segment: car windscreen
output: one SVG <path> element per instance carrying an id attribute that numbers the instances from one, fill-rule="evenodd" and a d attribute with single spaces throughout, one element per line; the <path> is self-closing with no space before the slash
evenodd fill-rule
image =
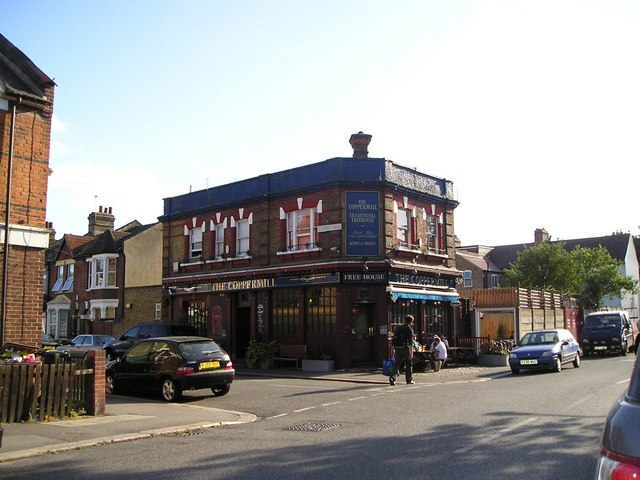
<path id="1" fill-rule="evenodd" d="M 558 334 L 555 332 L 531 332 L 533 333 L 528 333 L 523 336 L 519 343 L 520 346 L 531 345 L 554 344 L 559 342 Z"/>
<path id="2" fill-rule="evenodd" d="M 620 327 L 621 323 L 619 315 L 597 315 L 593 316 L 586 316 L 584 325 L 586 328 L 596 329 L 601 328 L 609 328 Z"/>
<path id="3" fill-rule="evenodd" d="M 187 358 L 190 357 L 199 357 L 209 355 L 213 353 L 219 353 L 221 350 L 220 346 L 216 343 L 212 341 L 198 341 L 196 342 L 185 342 L 179 344 L 179 348 L 183 356 Z"/>

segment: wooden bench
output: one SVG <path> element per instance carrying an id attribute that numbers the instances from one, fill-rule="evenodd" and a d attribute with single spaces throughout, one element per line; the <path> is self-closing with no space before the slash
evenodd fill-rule
<path id="1" fill-rule="evenodd" d="M 280 348 L 279 354 L 273 358 L 274 362 L 276 361 L 287 362 L 295 362 L 296 369 L 300 368 L 299 365 L 300 361 L 305 357 L 306 351 L 306 345 L 296 345 L 282 344 Z"/>

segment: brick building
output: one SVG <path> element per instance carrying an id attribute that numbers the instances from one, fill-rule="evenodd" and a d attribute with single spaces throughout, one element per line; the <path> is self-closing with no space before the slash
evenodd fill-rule
<path id="1" fill-rule="evenodd" d="M 453 182 L 430 176 L 382 158 L 369 158 L 367 148 L 372 137 L 361 132 L 350 137 L 354 157 L 332 159 L 164 200 L 163 229 L 163 282 L 167 295 L 166 320 L 190 322 L 223 345 L 236 360 L 243 358 L 250 339 L 274 339 L 284 344 L 305 345 L 312 351 L 322 350 L 333 358 L 338 368 L 380 361 L 388 356 L 387 334 L 409 314 L 416 316 L 416 331 L 421 341 L 435 333 L 455 336 L 457 300 L 455 285 L 460 276 L 455 267 L 454 210 L 458 203 L 453 197 Z"/>
<path id="2" fill-rule="evenodd" d="M 47 294 L 45 298 L 45 332 L 61 340 L 70 339 L 79 334 L 89 333 L 119 335 L 129 327 L 137 323 L 159 320 L 161 316 L 162 289 L 161 280 L 162 236 L 162 225 L 158 223 L 143 225 L 135 220 L 117 229 L 114 228 L 114 216 L 111 209 L 100 207 L 98 212 L 93 212 L 89 215 L 88 233 L 82 236 L 66 234 L 52 244 L 47 253 Z"/>
<path id="3" fill-rule="evenodd" d="M 11 342 L 26 344 L 36 344 L 40 339 L 42 323 L 42 312 L 44 255 L 49 239 L 49 231 L 45 226 L 45 222 L 51 127 L 55 83 L 25 55 L 4 37 L 0 34 L 0 256 L 0 344 Z"/>

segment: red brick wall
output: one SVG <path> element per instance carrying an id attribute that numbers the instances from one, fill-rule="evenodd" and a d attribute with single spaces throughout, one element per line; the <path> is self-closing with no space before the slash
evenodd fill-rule
<path id="1" fill-rule="evenodd" d="M 43 110 L 21 105 L 16 108 L 11 175 L 11 191 L 8 224 L 25 227 L 44 228 L 45 224 L 48 183 L 52 104 Z M 1 341 L 37 345 L 41 336 L 43 313 L 43 293 L 44 249 L 9 245 L 6 300 L 6 317 L 4 321 L 4 335 Z M 8 111 L 0 111 L 0 223 L 4 225 L 7 221 L 7 207 L 6 203 L 12 109 L 11 104 Z M 45 88 L 45 95 L 53 102 L 54 87 Z M 0 259 L 4 259 L 4 244 L 0 244 Z M 2 286 L 0 282 L 0 295 L 4 295 Z M 0 276 L 4 265 L 0 261 Z"/>

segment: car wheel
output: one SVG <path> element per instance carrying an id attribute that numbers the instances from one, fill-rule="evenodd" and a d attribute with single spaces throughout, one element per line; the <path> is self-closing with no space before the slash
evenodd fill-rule
<path id="1" fill-rule="evenodd" d="M 574 357 L 573 364 L 574 368 L 579 368 L 581 364 L 581 360 L 580 355 L 581 354 L 577 353 L 575 359 Z"/>
<path id="2" fill-rule="evenodd" d="M 176 401 L 180 398 L 182 393 L 179 386 L 170 378 L 165 378 L 161 384 L 161 395 L 164 400 L 170 402 Z"/>
<path id="3" fill-rule="evenodd" d="M 214 396 L 222 396 L 227 394 L 230 390 L 230 385 L 228 384 L 222 384 L 224 385 L 219 385 L 211 388 L 211 390 Z"/>
<path id="4" fill-rule="evenodd" d="M 519 369 L 515 368 L 511 368 L 512 374 L 515 375 L 519 374 Z"/>
<path id="5" fill-rule="evenodd" d="M 562 369 L 562 361 L 560 357 L 558 357 L 554 365 L 553 371 L 558 372 L 560 372 Z"/>
<path id="6" fill-rule="evenodd" d="M 112 373 L 106 373 L 105 378 L 105 392 L 108 394 L 116 394 L 118 389 L 117 388 L 116 380 L 115 379 Z"/>

